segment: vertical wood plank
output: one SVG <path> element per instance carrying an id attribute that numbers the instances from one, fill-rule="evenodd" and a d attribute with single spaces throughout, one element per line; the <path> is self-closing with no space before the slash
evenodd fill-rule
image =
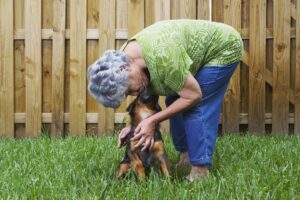
<path id="1" fill-rule="evenodd" d="M 63 120 L 64 112 L 64 82 L 65 60 L 65 35 L 66 13 L 66 0 L 53 0 L 53 41 L 52 55 L 53 53 L 52 60 L 52 117 L 51 132 L 51 136 L 63 136 L 64 130 L 64 124 Z"/>
<path id="2" fill-rule="evenodd" d="M 219 22 L 223 22 L 224 18 L 223 6 L 224 0 L 212 0 L 212 20 L 215 21 Z"/>
<path id="3" fill-rule="evenodd" d="M 70 3 L 70 53 L 70 131 L 70 135 L 85 135 L 86 123 L 86 28 L 87 6 L 87 2 L 80 0 L 72 0 Z"/>
<path id="4" fill-rule="evenodd" d="M 297 12 L 296 17 L 296 60 L 295 79 L 295 104 L 294 102 L 295 110 L 295 119 L 294 130 L 295 134 L 300 135 L 300 1 L 298 0 L 297 3 L 296 8 Z"/>
<path id="5" fill-rule="evenodd" d="M 196 19 L 196 0 L 180 0 L 180 18 L 183 18 Z"/>
<path id="6" fill-rule="evenodd" d="M 135 34 L 140 31 L 144 28 L 144 21 L 145 17 L 144 12 L 145 8 L 144 7 L 144 0 L 128 0 L 128 12 L 127 10 L 128 16 L 128 38 L 130 38 Z"/>
<path id="7" fill-rule="evenodd" d="M 250 0 L 250 36 L 249 59 L 249 122 L 249 131 L 251 132 L 263 134 L 265 131 L 265 74 L 264 74 L 266 63 L 266 0 Z"/>
<path id="8" fill-rule="evenodd" d="M 156 0 L 154 3 L 154 22 L 160 21 L 162 20 L 166 20 L 170 19 L 171 15 L 171 4 L 170 0 Z"/>
<path id="9" fill-rule="evenodd" d="M 228 88 L 225 94 L 223 104 L 223 114 L 222 123 L 223 133 L 239 133 L 239 117 L 240 111 L 239 113 L 240 99 L 240 67 L 238 66 L 234 73 L 232 77 Z M 241 0 L 224 0 L 224 23 L 228 24 L 234 27 L 237 31 L 241 32 Z"/>
<path id="10" fill-rule="evenodd" d="M 26 76 L 25 80 L 26 86 L 26 136 L 38 136 L 41 132 L 41 99 L 42 95 L 41 72 L 42 67 L 41 64 L 41 0 L 26 0 L 25 3 L 25 56 Z"/>
<path id="11" fill-rule="evenodd" d="M 274 134 L 280 134 L 287 135 L 289 130 L 288 124 L 289 120 L 289 95 L 287 95 L 287 91 L 289 91 L 290 64 L 290 22 L 291 18 L 290 11 L 290 1 L 274 0 L 274 46 L 273 51 L 274 49 L 273 82 L 273 105 L 272 112 L 273 121 L 272 119 L 273 126 L 272 126 Z"/>
<path id="12" fill-rule="evenodd" d="M 171 19 L 179 19 L 180 17 L 180 0 L 171 0 Z"/>
<path id="13" fill-rule="evenodd" d="M 51 113 L 52 95 L 52 40 L 50 39 L 43 39 L 42 42 L 42 55 L 41 53 L 42 59 L 42 113 Z M 42 0 L 42 29 L 52 29 L 53 25 L 53 1 L 46 0 Z M 46 123 L 42 123 L 42 131 L 47 131 L 50 135 L 51 128 L 51 124 Z"/>
<path id="14" fill-rule="evenodd" d="M 15 106 L 14 111 L 17 112 L 21 112 L 25 113 L 25 78 L 25 41 L 23 40 L 15 40 L 14 43 L 14 108 Z M 25 0 L 14 0 L 14 27 L 15 29 L 20 28 L 24 28 L 25 20 L 25 13 L 24 15 L 25 9 L 24 10 L 25 4 Z M 23 124 L 15 124 L 15 137 L 17 138 L 21 138 L 25 136 L 25 123 Z"/>
<path id="15" fill-rule="evenodd" d="M 114 49 L 115 47 L 115 27 L 116 5 L 115 0 L 100 0 L 99 9 L 100 20 L 99 27 L 99 51 L 100 57 L 106 50 L 110 49 Z M 98 124 L 98 134 L 101 134 L 108 133 L 112 134 L 114 130 L 114 124 L 115 118 L 114 113 L 114 109 L 110 108 L 106 108 L 102 105 L 99 105 Z"/>
<path id="16" fill-rule="evenodd" d="M 208 0 L 197 0 L 197 19 L 209 20 L 211 19 L 211 15 L 210 10 L 211 12 L 210 6 L 210 2 L 212 1 Z"/>
<path id="17" fill-rule="evenodd" d="M 13 46 L 14 48 L 13 39 L 13 1 L 0 0 L 0 136 L 3 136 L 11 138 L 14 137 L 14 81 L 14 77 Z"/>

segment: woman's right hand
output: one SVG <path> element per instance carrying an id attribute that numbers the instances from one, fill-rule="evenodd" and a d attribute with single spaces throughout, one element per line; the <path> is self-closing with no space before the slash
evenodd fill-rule
<path id="1" fill-rule="evenodd" d="M 124 146 L 125 142 L 127 137 L 130 132 L 131 128 L 131 126 L 126 126 L 126 127 L 122 129 L 118 137 L 118 142 L 117 147 L 120 148 L 123 146 Z"/>

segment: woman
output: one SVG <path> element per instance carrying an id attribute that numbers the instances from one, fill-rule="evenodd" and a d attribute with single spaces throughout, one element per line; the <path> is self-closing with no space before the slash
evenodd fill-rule
<path id="1" fill-rule="evenodd" d="M 116 108 L 127 95 L 137 95 L 146 87 L 151 91 L 162 96 L 167 96 L 166 101 L 167 108 L 160 112 L 142 121 L 135 130 L 134 140 L 138 140 L 137 146 L 150 147 L 153 143 L 153 133 L 155 124 L 170 118 L 170 125 L 173 142 L 176 150 L 180 152 L 179 165 L 190 163 L 192 167 L 187 180 L 193 180 L 194 178 L 206 176 L 211 163 L 217 136 L 217 131 L 223 96 L 233 73 L 241 59 L 243 51 L 243 44 L 239 33 L 229 26 L 224 24 L 200 20 L 169 20 L 156 23 L 143 30 L 126 42 L 120 51 L 108 51 L 89 68 L 89 92 L 105 106 Z M 122 142 L 131 128 L 126 126 L 119 135 L 118 147 L 123 146 Z"/>

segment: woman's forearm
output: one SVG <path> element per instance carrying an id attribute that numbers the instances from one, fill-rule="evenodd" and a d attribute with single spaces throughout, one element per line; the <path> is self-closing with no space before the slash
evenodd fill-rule
<path id="1" fill-rule="evenodd" d="M 199 99 L 187 99 L 180 97 L 169 106 L 165 109 L 160 112 L 156 113 L 156 114 L 151 116 L 152 120 L 156 123 L 159 123 L 171 117 L 180 112 L 182 112 L 193 106 L 195 104 L 201 100 Z"/>
<path id="2" fill-rule="evenodd" d="M 182 89 L 178 92 L 179 98 L 164 110 L 155 114 L 150 117 L 153 122 L 155 123 L 159 123 L 173 116 L 178 113 L 188 109 L 200 101 L 202 97 L 202 92 L 200 87 L 198 83 L 193 76 L 189 73 Z"/>

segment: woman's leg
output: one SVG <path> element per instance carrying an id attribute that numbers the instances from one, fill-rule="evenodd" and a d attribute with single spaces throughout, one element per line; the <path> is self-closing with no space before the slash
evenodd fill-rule
<path id="1" fill-rule="evenodd" d="M 218 126 L 222 104 L 222 101 L 231 77 L 238 64 L 239 63 L 235 63 L 227 66 L 214 66 L 204 67 L 199 70 L 195 77 L 199 84 L 202 91 L 202 100 L 188 111 L 183 114 L 184 126 L 185 126 L 186 138 L 191 165 L 196 166 L 210 166 L 214 150 L 218 132 Z"/>

